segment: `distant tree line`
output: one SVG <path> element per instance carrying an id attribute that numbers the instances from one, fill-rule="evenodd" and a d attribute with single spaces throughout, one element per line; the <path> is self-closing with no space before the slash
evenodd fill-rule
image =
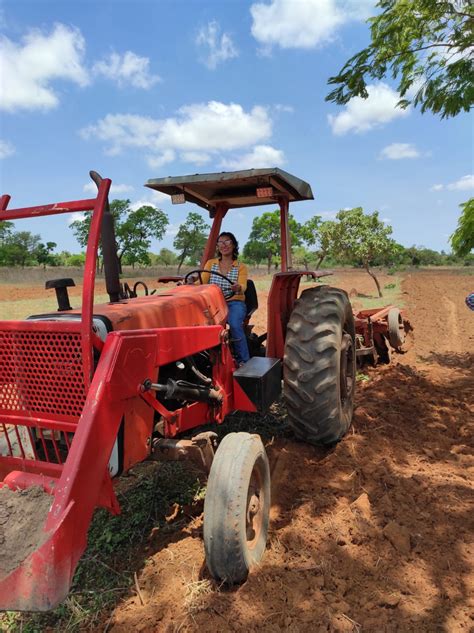
<path id="1" fill-rule="evenodd" d="M 290 213 L 289 226 L 291 237 L 293 266 L 309 270 L 323 266 L 348 265 L 364 268 L 373 279 L 380 295 L 380 286 L 374 269 L 381 267 L 464 265 L 474 265 L 474 198 L 461 205 L 462 211 L 457 228 L 451 239 L 453 253 L 440 252 L 421 246 L 404 247 L 392 238 L 392 227 L 380 220 L 378 212 L 365 213 L 361 207 L 339 211 L 334 220 L 324 220 L 317 215 L 300 224 Z M 163 248 L 156 254 L 150 251 L 151 239 L 162 240 L 170 221 L 164 212 L 150 205 L 145 205 L 133 211 L 128 200 L 113 200 L 110 205 L 115 221 L 117 249 L 120 266 L 174 266 L 179 274 L 183 265 L 194 266 L 199 264 L 210 227 L 198 213 L 192 211 L 179 227 L 173 242 L 174 250 Z M 84 253 L 74 254 L 65 251 L 55 253 L 56 243 L 42 241 L 40 236 L 26 231 L 15 231 L 13 222 L 0 222 L 0 266 L 83 266 L 85 259 Z M 243 261 L 254 266 L 264 265 L 269 272 L 280 265 L 280 210 L 265 212 L 254 218 L 249 238 L 241 250 Z M 79 244 L 85 249 L 90 228 L 90 214 L 86 214 L 84 218 L 73 222 L 71 228 Z"/>

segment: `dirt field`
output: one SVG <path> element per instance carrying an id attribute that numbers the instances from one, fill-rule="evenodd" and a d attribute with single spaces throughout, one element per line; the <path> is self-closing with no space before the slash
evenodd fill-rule
<path id="1" fill-rule="evenodd" d="M 261 565 L 242 586 L 232 590 L 220 589 L 209 577 L 203 564 L 202 515 L 179 521 L 174 530 L 154 531 L 143 550 L 137 576 L 140 595 L 134 589 L 95 630 L 165 632 L 287 631 L 292 632 L 463 632 L 474 631 L 473 457 L 474 397 L 474 315 L 464 304 L 465 295 L 474 288 L 474 278 L 445 271 L 406 274 L 402 287 L 404 306 L 414 328 L 404 355 L 396 355 L 389 366 L 366 370 L 358 384 L 355 419 L 347 437 L 329 452 L 294 441 L 289 430 L 266 443 L 272 470 L 272 503 L 269 545 Z M 364 272 L 339 275 L 330 282 L 358 295 L 374 295 L 373 283 Z M 265 321 L 262 307 L 254 320 L 259 331 Z M 280 423 L 285 411 L 276 406 L 274 421 Z M 260 293 L 260 306 L 265 306 L 265 293 Z M 382 286 L 392 279 L 385 277 Z"/>
<path id="2" fill-rule="evenodd" d="M 111 631 L 275 631 L 466 632 L 474 629 L 474 608 L 472 479 L 474 472 L 472 449 L 474 386 L 473 373 L 474 314 L 466 309 L 462 300 L 473 285 L 472 278 L 442 272 L 408 275 L 402 288 L 414 332 L 407 354 L 395 358 L 391 366 L 369 371 L 369 380 L 359 382 L 356 416 L 350 434 L 329 453 L 282 437 L 267 446 L 272 468 L 273 505 L 269 546 L 261 566 L 244 585 L 231 591 L 218 589 L 203 569 L 202 517 L 195 518 L 173 534 L 150 543 L 146 564 L 137 576 L 144 604 L 133 594 L 118 606 L 107 623 Z M 372 283 L 359 273 L 338 280 L 348 291 L 355 287 L 362 294 Z"/>

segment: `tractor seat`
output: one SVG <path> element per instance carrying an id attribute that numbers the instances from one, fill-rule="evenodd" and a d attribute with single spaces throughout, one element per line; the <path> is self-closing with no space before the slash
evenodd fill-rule
<path id="1" fill-rule="evenodd" d="M 248 278 L 247 285 L 245 293 L 245 302 L 247 310 L 246 318 L 248 319 L 258 308 L 258 301 L 257 294 L 254 282 Z"/>

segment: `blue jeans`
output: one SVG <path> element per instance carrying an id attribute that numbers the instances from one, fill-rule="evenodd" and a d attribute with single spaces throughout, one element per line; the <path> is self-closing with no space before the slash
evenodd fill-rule
<path id="1" fill-rule="evenodd" d="M 246 316 L 246 311 L 247 311 L 245 302 L 237 300 L 232 300 L 227 302 L 228 308 L 228 321 L 230 328 L 230 334 L 235 353 L 236 359 L 238 363 L 244 362 L 248 361 L 250 357 L 246 338 L 243 326 L 243 322 Z"/>

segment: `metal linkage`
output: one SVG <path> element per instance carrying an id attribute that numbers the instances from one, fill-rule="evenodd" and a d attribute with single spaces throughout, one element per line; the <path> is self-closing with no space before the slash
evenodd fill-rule
<path id="1" fill-rule="evenodd" d="M 182 380 L 174 380 L 169 378 L 166 384 L 153 383 L 149 378 L 143 384 L 143 391 L 155 391 L 163 395 L 165 399 L 174 400 L 180 400 L 200 402 L 207 402 L 214 401 L 221 402 L 223 397 L 221 391 L 215 388 L 196 384 Z"/>
<path id="2" fill-rule="evenodd" d="M 159 438 L 154 440 L 151 459 L 159 461 L 163 460 L 168 461 L 180 461 L 189 459 L 199 467 L 209 473 L 215 453 L 217 436 L 215 432 L 208 431 L 199 434 L 189 439 L 183 439 Z"/>

